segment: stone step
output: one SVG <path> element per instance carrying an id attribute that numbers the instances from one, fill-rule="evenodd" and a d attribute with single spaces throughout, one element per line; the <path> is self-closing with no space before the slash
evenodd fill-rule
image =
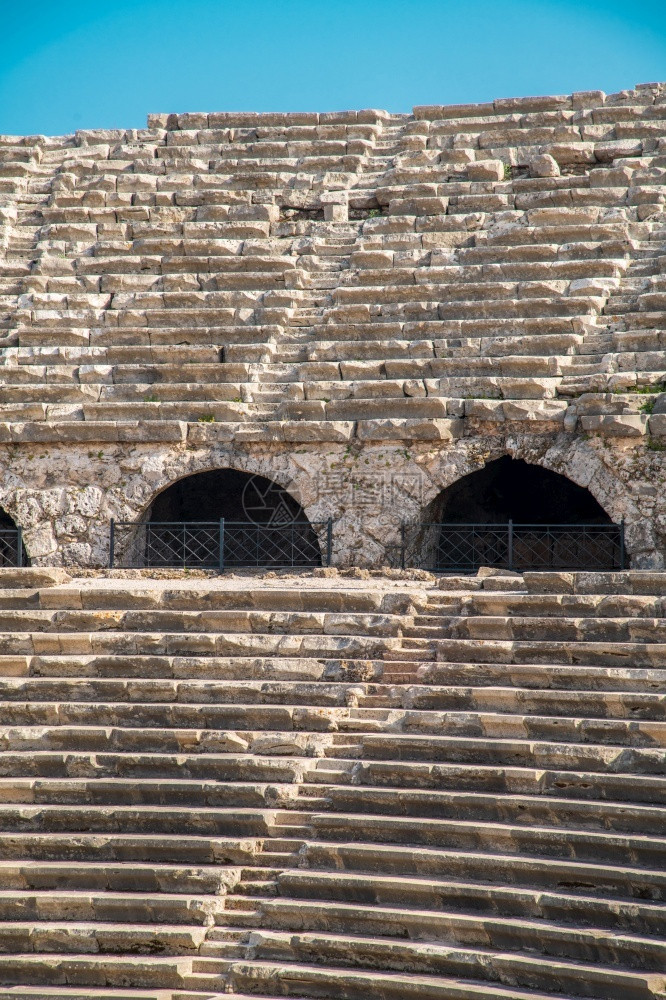
<path id="1" fill-rule="evenodd" d="M 520 766 L 481 764 L 440 763 L 434 764 L 411 761 L 330 761 L 318 762 L 317 770 L 305 772 L 303 780 L 318 789 L 322 785 L 342 785 L 375 786 L 396 791 L 403 788 L 442 789 L 457 792 L 486 792 L 500 795 L 552 795 L 578 799 L 623 802 L 649 802 L 655 805 L 664 801 L 666 790 L 664 778 L 657 776 L 622 774 L 536 768 L 528 765 Z"/>
<path id="2" fill-rule="evenodd" d="M 348 905 L 399 906 L 407 909 L 408 915 L 416 910 L 436 915 L 446 910 L 449 915 L 472 914 L 475 919 L 500 916 L 562 922 L 572 928 L 584 927 L 605 928 L 620 932 L 639 933 L 663 938 L 666 911 L 662 905 L 649 902 L 623 901 L 615 897 L 576 894 L 553 888 L 545 891 L 539 887 L 510 887 L 478 882 L 389 876 L 380 874 L 292 870 L 279 874 L 277 881 L 279 896 L 285 900 L 338 901 Z"/>
<path id="3" fill-rule="evenodd" d="M 396 690 L 385 684 L 355 684 L 352 692 L 349 681 L 311 680 L 268 681 L 256 679 L 231 680 L 178 678 L 12 677 L 0 679 L 0 695 L 7 703 L 64 701 L 74 704 L 91 701 L 104 705 L 112 703 L 127 703 L 163 705 L 215 703 L 220 706 L 287 706 L 296 710 L 299 706 L 357 707 L 362 718 L 382 718 L 376 713 L 404 708 L 416 712 L 454 709 L 555 715 L 662 720 L 666 712 L 666 697 L 663 692 L 662 671 L 634 670 L 635 689 L 623 690 L 622 675 L 630 671 L 618 669 L 620 684 L 612 685 L 616 671 L 597 668 L 608 683 L 600 690 L 588 690 L 587 683 L 591 668 L 576 670 L 581 682 L 576 688 L 553 684 L 545 669 L 532 665 L 530 673 L 532 684 L 520 686 L 520 674 L 529 672 L 517 670 L 513 684 L 506 685 L 503 677 L 484 676 L 471 685 L 454 682 L 471 673 L 472 665 L 452 665 L 453 670 L 438 664 L 422 669 L 432 683 L 425 685 L 411 684 L 406 691 Z M 448 673 L 449 684 L 434 683 L 435 679 L 443 680 Z"/>
<path id="4" fill-rule="evenodd" d="M 373 690 L 379 691 L 385 669 L 400 667 L 399 661 L 363 660 L 350 670 L 347 660 L 320 656 L 255 656 L 231 655 L 222 657 L 194 655 L 185 656 L 125 654 L 95 656 L 82 654 L 74 655 L 0 655 L 0 677 L 78 678 L 83 685 L 86 678 L 159 678 L 183 680 L 199 679 L 203 681 L 246 681 L 268 679 L 278 682 L 354 680 L 361 676 L 373 684 Z M 625 686 L 616 681 L 615 690 L 621 690 Z M 656 689 L 654 684 L 645 684 L 652 690 Z"/>
<path id="5" fill-rule="evenodd" d="M 99 807 L 80 805 L 75 806 L 47 805 L 18 807 L 2 803 L 0 807 L 0 824 L 7 833 L 14 831 L 27 833 L 92 832 L 113 834 L 122 831 L 127 834 L 168 834 L 175 828 L 188 830 L 188 836 L 226 836 L 255 837 L 269 836 L 271 827 L 275 821 L 274 812 L 246 809 L 207 808 L 194 814 L 189 810 L 166 806 L 135 807 L 114 805 Z"/>
<path id="6" fill-rule="evenodd" d="M 53 917 L 44 919 L 37 917 L 37 921 L 21 922 L 14 920 L 0 922 L 0 969 L 3 956 L 21 954 L 59 953 L 63 955 L 77 955 L 96 950 L 106 955 L 110 954 L 121 955 L 129 953 L 140 955 L 184 956 L 197 954 L 206 937 L 206 928 L 202 926 L 189 926 L 180 923 L 170 927 L 166 922 L 145 924 L 135 917 L 128 922 L 99 922 L 95 916 L 92 922 L 80 922 L 70 917 L 65 921 L 59 921 Z"/>
<path id="7" fill-rule="evenodd" d="M 639 641 L 645 643 L 659 643 L 666 634 L 666 624 L 662 617 L 607 617 L 597 618 L 563 615 L 558 617 L 521 615 L 521 617 L 485 614 L 459 617 L 441 615 L 440 627 L 447 630 L 452 639 L 516 640 L 524 642 L 529 640 L 575 642 L 596 642 L 621 643 Z"/>
<path id="8" fill-rule="evenodd" d="M 297 788 L 292 784 L 252 784 L 248 782 L 219 783 L 215 782 L 189 781 L 178 778 L 167 781 L 136 776 L 127 780 L 121 778 L 103 779 L 68 778 L 60 780 L 51 776 L 45 781 L 30 779 L 0 778 L 0 794 L 3 803 L 39 804 L 49 806 L 89 805 L 102 807 L 118 805 L 140 805 L 206 807 L 214 808 L 231 806 L 269 808 L 293 808 L 297 798 Z M 305 804 L 299 799 L 296 808 L 303 809 Z"/>
<path id="9" fill-rule="evenodd" d="M 558 641 L 518 640 L 487 638 L 465 638 L 435 639 L 429 641 L 428 659 L 435 659 L 440 662 L 484 662 L 545 664 L 549 663 L 565 665 L 582 664 L 612 667 L 625 665 L 630 662 L 637 667 L 661 669 L 666 663 L 666 645 L 658 642 L 652 643 L 643 641 L 598 641 L 591 637 L 582 641 L 571 639 Z M 403 643 L 405 650 L 413 649 L 417 652 L 423 652 L 423 640 L 404 638 Z M 626 628 L 631 629 L 631 625 L 627 623 Z"/>
<path id="10" fill-rule="evenodd" d="M 276 894 L 275 877 L 251 880 L 244 877 L 242 881 L 234 889 L 235 893 L 253 898 L 260 897 L 272 896 Z"/>
<path id="11" fill-rule="evenodd" d="M 585 724 L 581 725 L 577 739 L 541 740 L 529 737 L 524 729 L 519 736 L 488 736 L 479 729 L 476 736 L 462 733 L 458 735 L 375 734 L 371 733 L 359 734 L 349 753 L 342 753 L 343 746 L 333 744 L 337 757 L 352 756 L 366 760 L 380 760 L 427 761 L 433 764 L 482 764 L 536 766 L 552 769 L 660 775 L 666 773 L 662 750 L 654 748 L 649 738 L 644 745 L 630 747 L 603 740 L 605 727 L 593 722 L 589 730 Z M 349 742 L 350 735 L 346 734 L 339 739 Z"/>
<path id="12" fill-rule="evenodd" d="M 386 1000 L 474 1000 L 482 997 L 487 1000 L 545 1000 L 546 996 L 553 997 L 553 986 L 557 987 L 557 995 L 568 993 L 583 981 L 588 994 L 604 1000 L 647 1000 L 658 997 L 663 987 L 663 976 L 658 973 L 645 975 L 600 969 L 592 980 L 588 968 L 557 961 L 548 962 L 548 970 L 537 958 L 514 960 L 497 955 L 498 972 L 505 970 L 509 976 L 520 968 L 522 985 L 488 981 L 488 972 L 480 982 L 477 971 L 481 969 L 481 954 L 478 962 L 470 955 L 471 963 L 475 968 L 474 981 L 463 982 L 458 973 L 462 963 L 456 968 L 451 962 L 452 975 L 445 974 L 447 949 L 433 946 L 431 959 L 424 959 L 417 965 L 413 953 L 420 951 L 418 946 L 391 946 L 394 968 L 379 972 L 360 967 L 343 968 L 312 964 L 297 964 L 271 954 L 271 940 L 267 941 L 255 959 L 234 964 L 230 975 L 234 988 L 252 992 L 268 985 L 278 984 L 282 996 L 322 996 L 322 990 L 333 991 L 334 996 L 344 996 L 350 1000 L 360 1000 L 374 992 Z M 299 953 L 293 957 L 303 959 L 324 954 L 337 957 L 351 946 L 349 940 L 321 935 L 304 935 L 298 939 Z M 408 952 L 411 971 L 408 978 L 394 970 Z M 366 938 L 355 942 L 357 953 L 372 946 Z M 384 951 L 376 946 L 375 961 L 387 962 Z M 345 965 L 351 965 L 352 955 L 348 950 Z M 279 937 L 274 937 L 275 947 L 279 947 Z M 540 992 L 538 982 L 548 993 Z"/>
<path id="13" fill-rule="evenodd" d="M 472 846 L 490 853 L 499 850 L 555 858 L 562 853 L 563 844 L 561 832 L 548 827 L 537 826 L 522 827 L 504 823 L 485 823 L 481 828 L 477 823 L 458 820 L 421 819 L 418 825 L 408 818 L 339 813 L 339 814 L 311 814 L 310 821 L 315 837 L 336 841 L 345 840 L 351 832 L 358 841 L 382 843 L 410 843 L 415 847 L 422 845 L 435 845 L 443 848 L 468 849 Z M 605 861 L 609 863 L 638 863 L 645 867 L 657 867 L 664 848 L 664 838 L 567 828 L 566 849 L 569 856 L 581 861 Z"/>
<path id="14" fill-rule="evenodd" d="M 0 891 L 7 902 L 16 901 L 17 905 L 25 900 L 24 906 L 47 906 L 52 899 L 56 906 L 59 898 L 81 900 L 83 905 L 117 907 L 120 911 L 126 904 L 143 908 L 145 912 L 157 911 L 164 902 L 165 912 L 192 913 L 193 922 L 210 905 L 217 907 L 227 888 L 234 885 L 243 869 L 230 867 L 171 865 L 154 861 L 144 864 L 127 861 L 116 864 L 78 860 L 75 866 L 66 861 L 1 860 L 0 865 Z M 183 905 L 177 903 L 182 894 L 185 901 Z M 262 869 L 248 868 L 248 872 Z"/>
<path id="15" fill-rule="evenodd" d="M 137 862 L 149 864 L 154 862 L 186 865 L 249 865 L 260 850 L 253 835 L 231 837 L 160 834 L 114 832 L 106 833 L 74 832 L 32 832 L 25 829 L 20 832 L 0 832 L 0 861 L 11 863 L 66 861 L 70 864 L 83 862 L 98 864 Z M 277 856 L 284 857 L 282 842 L 279 838 L 271 844 Z"/>
<path id="16" fill-rule="evenodd" d="M 427 664 L 418 668 L 418 682 L 425 684 L 442 685 L 497 686 L 571 691 L 578 690 L 590 693 L 612 691 L 661 692 L 666 684 L 666 671 L 641 667 L 579 665 L 536 663 L 442 663 Z"/>
<path id="17" fill-rule="evenodd" d="M 666 578 L 662 572 L 656 571 L 644 570 L 603 573 L 591 572 L 557 573 L 541 572 L 526 572 L 522 574 L 523 583 L 530 594 L 547 594 L 552 591 L 559 593 L 571 593 L 612 596 L 621 595 L 645 595 L 664 596 L 666 585 Z"/>
<path id="18" fill-rule="evenodd" d="M 342 613 L 346 615 L 378 613 L 403 614 L 409 611 L 412 601 L 425 599 L 424 593 L 406 589 L 386 594 L 372 589 L 347 591 L 318 585 L 319 580 L 303 570 L 309 585 L 307 591 L 297 587 L 266 586 L 253 579 L 251 589 L 227 587 L 224 579 L 213 575 L 193 586 L 191 580 L 175 577 L 166 586 L 149 580 L 108 581 L 107 585 L 94 580 L 86 580 L 83 586 L 68 585 L 70 579 L 65 569 L 25 567 L 0 569 L 1 594 L 4 608 L 15 608 L 95 612 L 123 611 L 127 613 L 142 610 L 153 612 L 188 613 L 187 617 L 212 611 L 234 611 L 262 613 L 286 612 Z M 57 585 L 57 592 L 50 589 Z"/>
<path id="19" fill-rule="evenodd" d="M 1 772 L 4 778 L 47 778 L 52 781 L 61 778 L 108 778 L 188 780 L 199 781 L 296 782 L 304 766 L 311 766 L 307 754 L 313 749 L 308 738 L 270 734 L 246 734 L 228 732 L 203 736 L 201 752 L 196 753 L 197 735 L 193 733 L 193 744 L 187 748 L 185 734 L 179 734 L 183 742 L 179 753 L 169 752 L 167 736 L 163 752 L 149 745 L 146 753 L 141 753 L 130 743 L 124 748 L 120 745 L 117 752 L 105 753 L 68 749 L 49 751 L 34 749 L 21 752 L 3 751 Z M 34 732 L 26 734 L 36 743 L 38 735 Z M 341 763 L 343 771 L 349 765 Z M 204 749 L 207 742 L 210 752 Z M 262 746 L 267 752 L 262 755 Z"/>
<path id="20" fill-rule="evenodd" d="M 145 991 L 128 988 L 108 989 L 86 986 L 80 989 L 75 986 L 34 986 L 18 985 L 5 990 L 0 986 L 0 1000 L 15 1000 L 20 997 L 24 1000 L 175 1000 L 176 996 L 172 991 L 156 990 Z M 215 1000 L 211 997 L 205 998 L 201 996 L 197 997 L 191 994 L 189 1000 Z M 184 994 L 180 994 L 180 1000 L 188 1000 Z"/>
<path id="21" fill-rule="evenodd" d="M 451 849 L 422 845 L 415 851 L 413 846 L 383 843 L 364 843 L 340 840 L 336 842 L 309 840 L 301 852 L 299 868 L 314 871 L 316 878 L 323 872 L 355 872 L 362 878 L 367 873 L 394 879 L 416 877 L 428 880 L 451 879 L 461 882 L 505 887 L 509 886 L 543 892 L 562 891 L 579 895 L 660 903 L 666 900 L 666 881 L 660 867 L 653 869 L 637 867 L 634 861 L 603 862 L 598 858 L 591 860 L 569 857 L 531 856 L 525 852 L 469 849 L 477 845 Z"/>
<path id="22" fill-rule="evenodd" d="M 546 827 L 565 827 L 660 835 L 663 831 L 663 810 L 661 806 L 618 803 L 605 799 L 601 801 L 576 801 L 551 795 L 536 796 L 493 792 L 485 795 L 478 792 L 402 789 L 369 787 L 364 784 L 360 786 L 324 786 L 327 810 L 354 813 L 363 810 L 374 815 L 445 819 L 476 820 L 481 823 L 502 822 L 520 825 L 540 825 Z"/>
<path id="23" fill-rule="evenodd" d="M 23 987 L 42 983 L 47 989 L 52 985 L 68 984 L 76 989 L 84 985 L 99 986 L 100 970 L 100 957 L 91 954 L 69 955 L 43 953 L 39 955 L 29 954 L 0 956 L 0 983 L 4 986 L 15 984 Z M 174 988 L 182 986 L 191 964 L 191 959 L 167 956 L 144 956 L 104 955 L 102 968 L 106 986 L 126 987 L 129 979 L 133 987 L 144 988 Z"/>
<path id="24" fill-rule="evenodd" d="M 16 633 L 38 631 L 42 633 L 93 633 L 103 631 L 166 633 L 260 633 L 353 635 L 362 636 L 399 636 L 404 616 L 386 614 L 338 613 L 322 611 L 236 610 L 169 610 L 153 609 L 148 612 L 123 609 L 113 610 L 10 610 L 0 608 L 0 639 L 9 632 Z M 645 628 L 646 632 L 658 630 L 659 620 L 646 618 L 638 620 L 609 620 L 608 629 L 623 630 L 633 626 Z M 573 628 L 586 628 L 574 622 Z M 563 628 L 569 622 L 564 619 Z"/>
<path id="25" fill-rule="evenodd" d="M 281 704 L 211 704 L 204 702 L 113 702 L 97 703 L 91 710 L 90 703 L 69 701 L 56 708 L 58 701 L 31 701 L 8 701 L 0 705 L 0 725 L 12 725 L 25 718 L 25 724 L 34 723 L 55 726 L 75 726 L 88 723 L 95 725 L 116 723 L 130 727 L 196 728 L 193 724 L 196 720 L 212 729 L 240 729 L 244 723 L 255 730 L 292 732 L 299 729 L 320 728 L 333 729 L 337 727 L 372 731 L 376 731 L 389 721 L 400 722 L 405 714 L 399 709 L 384 708 L 328 707 L 308 704 L 302 706 Z M 652 724 L 637 722 L 636 733 L 653 731 L 657 739 L 660 732 L 659 723 Z M 317 715 L 322 723 L 318 728 L 316 722 Z"/>
<path id="26" fill-rule="evenodd" d="M 410 944 L 421 941 L 470 949 L 496 949 L 510 953 L 540 953 L 544 959 L 552 958 L 601 966 L 615 966 L 640 972 L 664 970 L 664 940 L 596 928 L 591 929 L 567 926 L 559 922 L 502 915 L 469 915 L 454 911 L 408 908 L 374 904 L 370 906 L 354 902 L 273 898 L 261 900 L 262 928 L 266 928 L 269 939 L 276 932 L 298 931 L 307 935 L 323 931 L 328 939 L 329 934 L 349 936 L 352 950 L 358 937 L 372 938 L 386 947 L 391 940 L 408 938 Z"/>
<path id="27" fill-rule="evenodd" d="M 656 595 L 626 594 L 557 594 L 509 593 L 498 591 L 476 591 L 456 601 L 448 595 L 428 595 L 427 614 L 415 616 L 414 624 L 432 624 L 434 619 L 441 620 L 441 608 L 446 614 L 446 608 L 456 604 L 469 616 L 486 615 L 493 617 L 526 617 L 531 618 L 558 617 L 580 617 L 589 616 L 598 619 L 636 617 L 662 617 L 665 609 L 664 599 Z"/>
<path id="28" fill-rule="evenodd" d="M 397 648 L 399 638 L 390 636 L 374 638 L 365 634 L 349 635 L 302 634 L 292 633 L 286 642 L 284 634 L 269 632 L 261 633 L 239 632 L 197 632 L 87 631 L 52 632 L 26 631 L 0 634 L 0 655 L 54 656 L 65 651 L 68 655 L 101 656 L 125 655 L 186 657 L 191 656 L 222 657 L 226 656 L 303 658 L 310 657 L 327 659 L 343 657 L 350 660 L 382 659 L 386 651 Z M 408 658 L 402 650 L 399 659 Z"/>
<path id="29" fill-rule="evenodd" d="M 350 704 L 350 681 L 331 681 L 316 677 L 313 681 L 244 679 L 240 682 L 214 679 L 124 678 L 93 678 L 85 677 L 13 677 L 0 679 L 0 699 L 7 701 L 64 701 L 74 703 L 93 701 L 98 703 L 125 702 L 164 704 L 180 702 L 202 705 L 208 702 L 227 705 L 270 705 L 340 707 Z M 661 699 L 658 693 L 604 692 L 595 696 L 573 691 L 571 697 L 580 698 L 582 706 L 589 702 L 605 714 L 620 715 L 630 711 L 637 718 L 659 718 Z M 489 705 L 494 697 L 487 688 L 464 689 L 429 686 L 411 689 L 412 707 L 446 707 L 447 699 L 467 700 L 469 707 Z M 402 698 L 387 685 L 354 685 L 353 699 L 364 712 L 401 707 Z M 495 705 L 551 706 L 555 699 L 550 692 L 537 693 L 531 690 L 493 688 Z M 559 692 L 565 715 L 570 701 L 567 693 Z"/>
<path id="30" fill-rule="evenodd" d="M 474 709 L 513 713 L 521 710 L 527 713 L 550 715 L 645 719 L 662 719 L 666 713 L 666 696 L 656 692 L 611 690 L 593 691 L 586 690 L 584 685 L 576 689 L 538 690 L 532 687 L 490 685 L 456 686 L 433 685 L 423 687 L 411 685 L 403 704 L 413 710 L 469 710 Z M 23 690 L 20 680 L 17 689 L 17 694 Z"/>
<path id="31" fill-rule="evenodd" d="M 136 734 L 136 747 L 152 729 L 156 740 L 159 731 L 175 730 L 176 740 L 179 732 L 203 727 L 213 731 L 233 730 L 276 733 L 331 731 L 367 733 L 380 733 L 388 728 L 388 721 L 405 734 L 433 729 L 451 736 L 546 740 L 584 742 L 591 739 L 599 743 L 644 747 L 666 745 L 666 723 L 638 718 L 606 717 L 603 712 L 567 716 L 503 711 L 457 709 L 453 712 L 424 713 L 393 710 L 389 721 L 383 717 L 386 712 L 376 709 L 365 709 L 247 705 L 125 703 L 119 702 L 94 705 L 86 702 L 61 704 L 45 702 L 6 702 L 0 706 L 0 727 L 5 738 L 9 727 L 52 727 L 54 744 L 73 737 L 72 749 L 88 749 L 99 744 L 99 727 L 114 728 L 114 741 L 122 731 Z M 90 726 L 90 736 L 81 745 L 77 738 L 77 730 Z M 11 733 L 12 746 L 17 749 L 21 742 Z M 56 749 L 45 739 L 40 745 L 44 749 Z M 108 749 L 116 749 L 110 739 Z"/>

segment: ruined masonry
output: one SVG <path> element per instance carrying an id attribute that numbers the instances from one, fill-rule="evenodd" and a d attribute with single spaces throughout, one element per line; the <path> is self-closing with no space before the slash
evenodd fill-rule
<path id="1" fill-rule="evenodd" d="M 645 84 L 621 93 L 506 99 L 483 105 L 418 107 L 411 116 L 369 111 L 317 114 L 218 113 L 150 116 L 147 130 L 85 131 L 61 138 L 0 136 L 0 506 L 22 530 L 29 566 L 0 568 L 0 1000 L 666 1000 L 666 361 L 666 84 Z M 611 572 L 512 572 L 486 567 L 471 576 L 386 567 L 406 517 L 420 523 L 444 489 L 508 456 L 584 487 L 613 522 L 625 521 L 629 569 Z M 110 518 L 139 521 L 178 480 L 215 469 L 259 474 L 286 490 L 313 524 L 334 518 L 333 565 L 294 571 L 107 570 Z M 388 478 L 392 486 L 359 513 L 355 487 Z"/>
<path id="2" fill-rule="evenodd" d="M 147 130 L 77 132 L 73 137 L 0 138 L 1 505 L 22 529 L 32 565 L 106 566 L 110 518 L 139 519 L 159 492 L 180 477 L 207 469 L 229 467 L 267 476 L 295 496 L 312 522 L 336 519 L 335 564 L 382 566 L 403 517 L 415 517 L 449 484 L 504 454 L 550 469 L 589 489 L 613 521 L 625 520 L 632 568 L 663 567 L 666 527 L 663 450 L 666 445 L 665 344 L 666 85 L 650 84 L 609 96 L 598 91 L 455 107 L 418 107 L 411 116 L 372 111 L 317 114 L 195 114 L 150 116 Z M 349 498 L 358 475 L 381 478 L 388 468 L 405 489 L 359 519 Z"/>

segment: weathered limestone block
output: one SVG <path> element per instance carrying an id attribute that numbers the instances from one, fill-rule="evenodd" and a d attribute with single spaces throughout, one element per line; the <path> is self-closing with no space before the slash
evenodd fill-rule
<path id="1" fill-rule="evenodd" d="M 463 434 L 463 423 L 459 418 L 403 419 L 391 418 L 393 419 L 359 419 L 357 426 L 357 437 L 362 440 L 401 440 L 451 441 Z"/>
<path id="2" fill-rule="evenodd" d="M 595 147 L 593 143 L 580 142 L 572 141 L 565 144 L 557 142 L 545 145 L 541 149 L 542 154 L 550 155 L 557 163 L 560 167 L 578 164 L 590 164 L 595 162 Z"/>
<path id="3" fill-rule="evenodd" d="M 529 162 L 529 167 L 531 175 L 536 178 L 543 178 L 558 177 L 560 174 L 560 168 L 556 159 L 550 154 L 544 153 L 532 158 Z"/>
<path id="4" fill-rule="evenodd" d="M 479 181 L 487 180 L 494 181 L 501 181 L 504 177 L 504 165 L 502 161 L 498 159 L 489 159 L 485 160 L 477 160 L 467 165 L 467 174 L 470 180 Z"/>
<path id="5" fill-rule="evenodd" d="M 654 413 L 649 417 L 648 424 L 649 433 L 657 437 L 666 437 L 666 412 L 661 413 Z"/>
<path id="6" fill-rule="evenodd" d="M 640 437 L 646 433 L 648 425 L 648 414 L 624 414 L 616 415 L 581 416 L 580 425 L 584 431 L 606 435 L 622 437 Z"/>

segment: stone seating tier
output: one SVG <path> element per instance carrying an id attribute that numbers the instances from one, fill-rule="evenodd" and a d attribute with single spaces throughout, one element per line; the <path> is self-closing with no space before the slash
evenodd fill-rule
<path id="1" fill-rule="evenodd" d="M 660 572 L 480 574 L 476 577 L 347 579 L 328 569 L 302 576 L 254 574 L 206 579 L 89 576 L 72 580 L 63 570 L 0 571 L 0 999 L 198 1000 L 333 996 L 462 1000 L 664 999 L 664 918 L 663 850 L 666 580 Z"/>
<path id="2" fill-rule="evenodd" d="M 468 400 L 559 399 L 567 403 L 567 428 L 589 432 L 582 419 L 598 418 L 594 433 L 659 438 L 666 429 L 659 413 L 642 419 L 624 409 L 609 423 L 605 409 L 579 411 L 579 397 L 660 384 L 665 372 L 662 283 L 666 96 L 657 84 L 608 96 L 601 93 L 503 101 L 481 106 L 416 108 L 411 116 L 375 111 L 296 115 L 213 114 L 153 115 L 146 130 L 82 131 L 71 137 L 0 138 L 0 337 L 2 394 L 0 437 L 6 441 L 79 439 L 83 421 L 87 440 L 125 440 L 139 420 L 148 441 L 183 436 L 168 425 L 214 419 L 224 440 L 242 439 L 246 422 L 257 440 L 290 440 L 293 423 L 318 423 L 321 439 L 340 440 L 340 421 L 359 421 L 348 434 L 419 439 L 438 399 L 448 416 L 457 416 Z M 344 365 L 361 361 L 386 363 L 369 377 L 347 376 Z M 335 403 L 353 398 L 372 399 L 372 407 L 341 417 Z M 486 406 L 485 424 L 503 430 L 508 412 Z M 476 432 L 472 420 L 463 427 L 432 428 L 433 438 Z M 557 430 L 561 419 L 545 408 L 538 425 Z M 389 366 L 408 360 L 409 372 L 396 382 Z M 143 365 L 142 373 L 117 370 L 122 363 Z M 328 403 L 298 412 L 298 401 L 322 403 Z"/>

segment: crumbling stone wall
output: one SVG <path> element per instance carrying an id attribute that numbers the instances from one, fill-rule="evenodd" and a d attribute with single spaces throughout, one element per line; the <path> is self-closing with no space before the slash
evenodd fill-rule
<path id="1" fill-rule="evenodd" d="M 352 446 L 330 443 L 293 448 L 274 444 L 238 445 L 207 443 L 177 448 L 151 445 L 105 446 L 93 453 L 86 448 L 5 450 L 2 459 L 5 471 L 0 503 L 24 529 L 25 546 L 34 565 L 104 566 L 108 559 L 109 519 L 141 520 L 157 493 L 184 476 L 214 468 L 235 468 L 272 479 L 298 499 L 312 522 L 334 517 L 334 560 L 337 565 L 381 566 L 390 563 L 399 542 L 401 520 L 417 521 L 443 488 L 503 454 L 554 470 L 589 490 L 615 522 L 625 517 L 627 545 L 634 569 L 663 567 L 666 526 L 666 495 L 661 454 L 644 449 L 611 447 L 601 438 L 585 440 L 571 435 L 528 435 L 516 433 L 503 438 L 481 435 L 461 439 L 445 448 L 439 444 L 386 442 Z"/>

